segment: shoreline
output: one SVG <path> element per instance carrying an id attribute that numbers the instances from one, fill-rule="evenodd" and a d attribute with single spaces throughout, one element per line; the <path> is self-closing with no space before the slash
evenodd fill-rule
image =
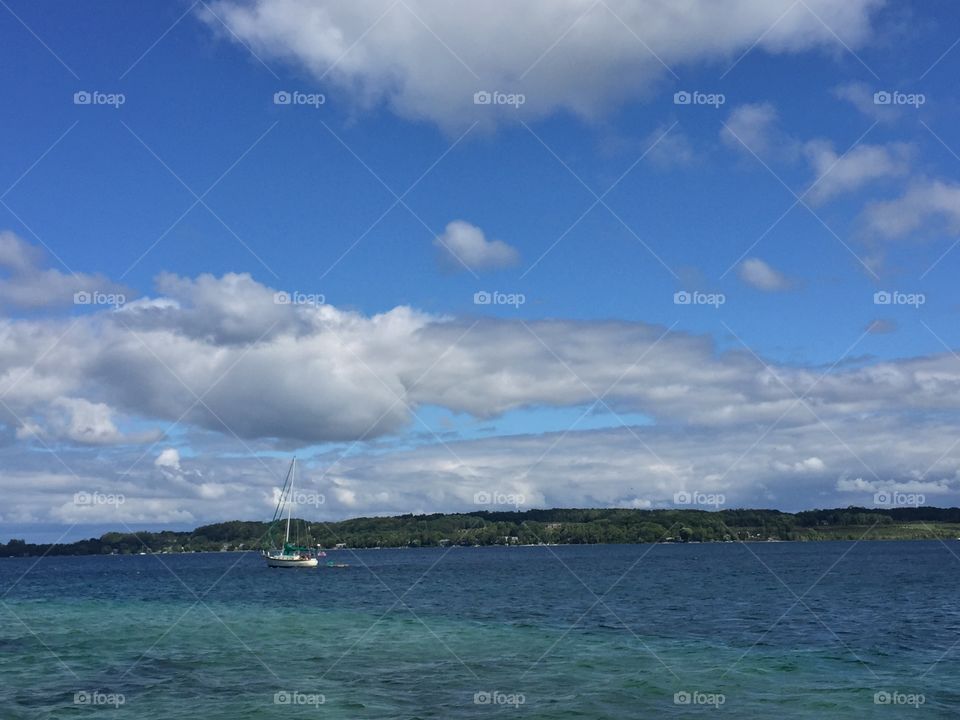
<path id="1" fill-rule="evenodd" d="M 322 548 L 327 553 L 336 553 L 356 551 L 391 550 L 400 551 L 453 550 L 457 549 L 470 550 L 499 548 L 512 550 L 558 547 L 637 546 L 659 545 L 664 546 L 727 545 L 752 544 L 764 545 L 768 544 L 851 543 L 930 542 L 948 543 L 960 541 L 960 537 L 953 538 L 931 537 L 898 538 L 894 537 L 881 537 L 877 538 L 863 537 L 858 539 L 842 538 L 819 538 L 780 540 L 721 540 L 678 542 L 600 543 L 503 544 L 442 546 L 438 545 L 414 546 L 360 546 L 334 549 Z M 73 557 L 105 557 L 128 558 L 160 556 L 220 555 L 227 554 L 261 554 L 260 550 L 248 550 L 229 549 L 225 550 L 194 550 L 136 553 L 59 553 L 52 551 L 41 554 L 11 555 L 0 555 L 0 560 L 13 559 L 34 559 L 48 557 L 66 558 Z"/>
<path id="2" fill-rule="evenodd" d="M 737 543 L 850 541 L 859 540 L 925 540 L 952 541 L 960 538 L 960 508 L 912 507 L 853 507 L 811 510 L 791 513 L 768 509 L 672 509 L 564 508 L 405 515 L 354 518 L 335 522 L 319 522 L 293 517 L 291 531 L 298 544 L 332 550 L 345 549 L 504 546 L 546 547 L 564 545 Z M 0 557 L 92 555 L 180 554 L 229 551 L 258 551 L 277 547 L 284 529 L 272 522 L 231 520 L 184 530 L 105 532 L 101 535 L 68 542 L 35 543 L 16 538 L 0 544 Z"/>

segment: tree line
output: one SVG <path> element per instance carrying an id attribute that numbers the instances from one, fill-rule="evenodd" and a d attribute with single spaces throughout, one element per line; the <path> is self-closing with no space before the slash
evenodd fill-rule
<path id="1" fill-rule="evenodd" d="M 683 509 L 644 510 L 622 509 L 538 509 L 523 511 L 485 511 L 358 518 L 329 523 L 293 519 L 291 531 L 305 545 L 331 548 L 341 545 L 353 548 L 511 545 L 803 540 L 955 538 L 960 534 L 960 508 L 872 508 L 852 507 L 788 513 L 761 509 L 733 509 L 714 511 Z M 17 538 L 0 545 L 0 557 L 55 555 L 86 555 L 256 550 L 277 544 L 276 526 L 256 521 L 230 521 L 202 526 L 191 531 L 114 532 L 68 544 L 33 544 Z"/>

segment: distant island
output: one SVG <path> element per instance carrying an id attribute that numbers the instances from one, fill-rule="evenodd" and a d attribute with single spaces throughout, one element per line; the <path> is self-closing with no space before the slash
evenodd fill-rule
<path id="1" fill-rule="evenodd" d="M 539 509 L 509 512 L 486 511 L 358 518 L 328 523 L 294 519 L 292 529 L 302 544 L 330 548 L 379 548 L 566 544 L 663 543 L 761 541 L 890 540 L 955 539 L 960 537 L 960 508 L 911 507 L 875 508 L 850 507 L 788 513 L 775 510 L 735 509 L 712 511 L 681 509 L 645 510 L 623 509 Z M 270 523 L 253 521 L 229 521 L 200 527 L 192 531 L 130 532 L 109 532 L 99 537 L 67 544 L 32 544 L 16 538 L 0 546 L 0 557 L 20 557 L 46 555 L 86 555 L 261 550 L 270 531 Z"/>

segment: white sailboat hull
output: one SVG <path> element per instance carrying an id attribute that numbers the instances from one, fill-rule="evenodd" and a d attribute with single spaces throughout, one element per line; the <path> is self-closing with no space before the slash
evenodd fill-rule
<path id="1" fill-rule="evenodd" d="M 299 558 L 275 556 L 267 556 L 266 560 L 268 567 L 281 568 L 314 568 L 318 566 L 318 562 L 317 558 Z"/>

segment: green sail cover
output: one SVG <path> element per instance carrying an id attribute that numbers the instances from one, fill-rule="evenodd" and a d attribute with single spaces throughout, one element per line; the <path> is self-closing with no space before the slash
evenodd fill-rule
<path id="1" fill-rule="evenodd" d="M 295 545 L 288 543 L 284 543 L 283 550 L 283 554 L 291 554 L 297 552 L 308 552 L 312 549 L 310 548 Z"/>

